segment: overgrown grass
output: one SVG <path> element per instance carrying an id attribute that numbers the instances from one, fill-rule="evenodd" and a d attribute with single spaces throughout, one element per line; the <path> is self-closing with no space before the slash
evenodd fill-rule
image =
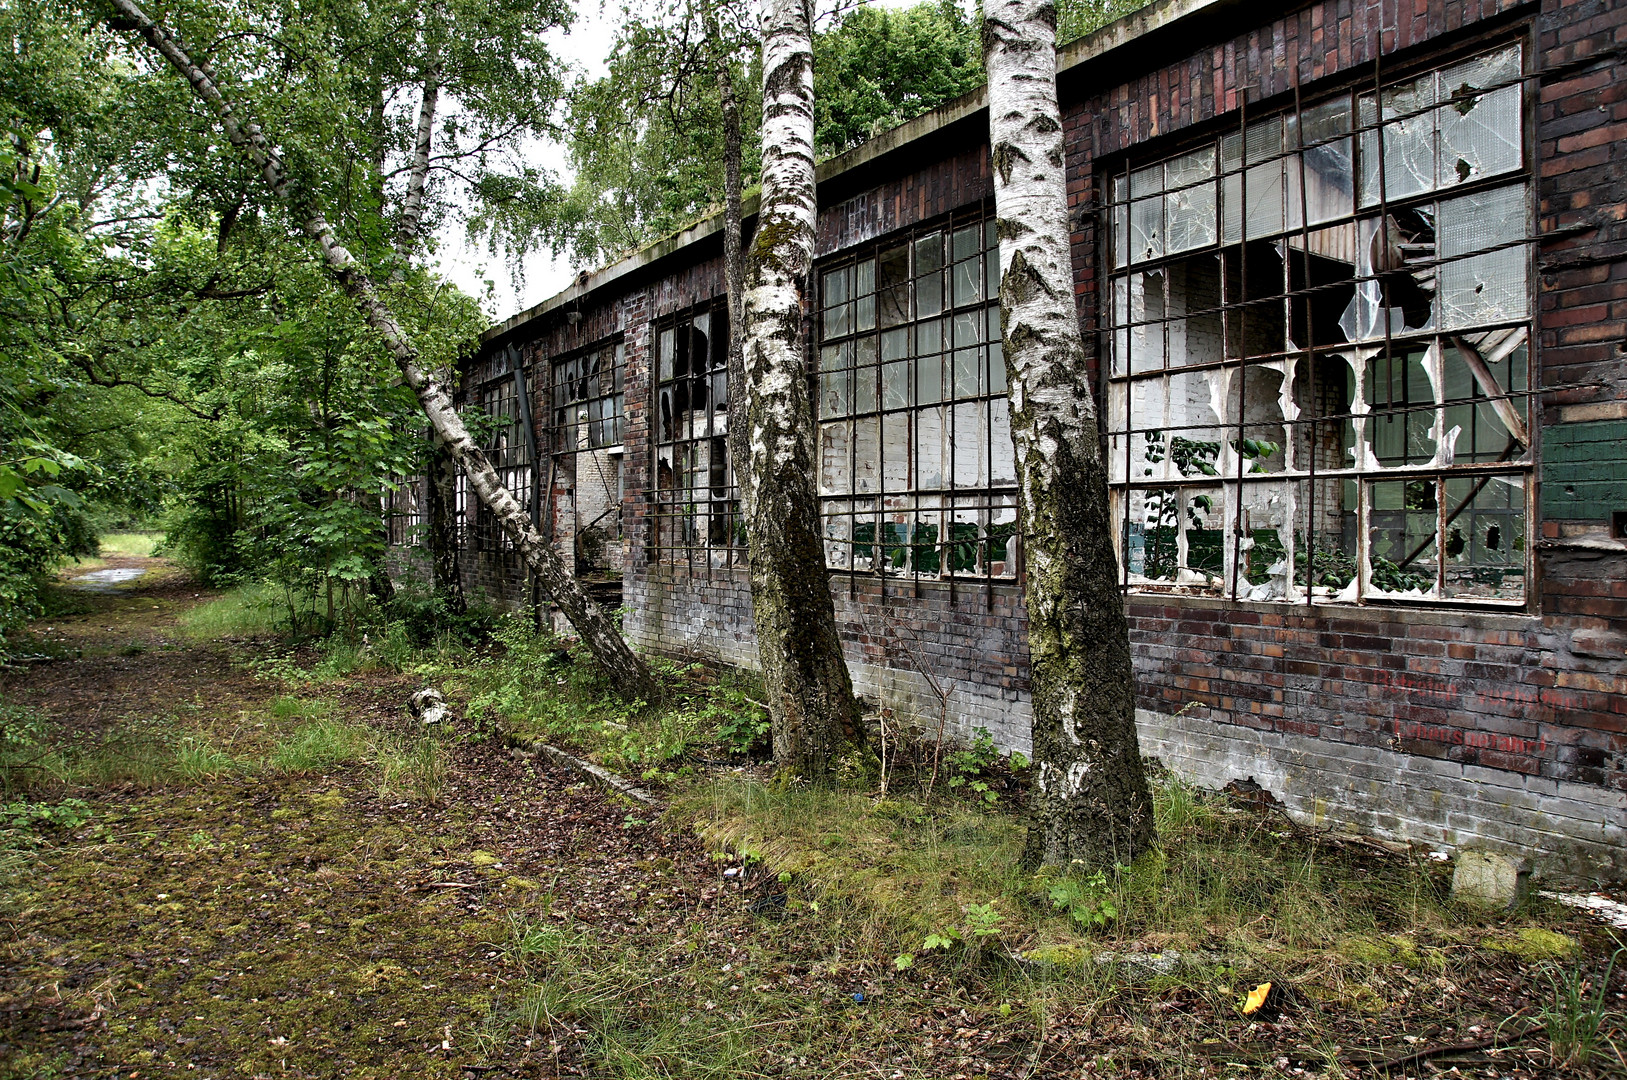
<path id="1" fill-rule="evenodd" d="M 1482 915 L 1451 903 L 1447 872 L 1434 864 L 1342 845 L 1301 829 L 1283 816 L 1237 807 L 1166 777 L 1155 791 L 1161 846 L 1127 867 L 1085 877 L 1018 871 L 1024 824 L 1014 812 L 951 799 L 926 800 L 917 794 L 878 800 L 864 793 L 729 780 L 700 784 L 675 799 L 673 814 L 695 826 L 710 844 L 794 882 L 788 904 L 812 903 L 844 920 L 855 947 L 873 954 L 896 951 L 905 965 L 928 953 L 967 960 L 999 952 L 1062 969 L 1087 969 L 1099 953 L 1175 951 L 1205 963 L 1271 970 L 1289 964 L 1355 970 L 1399 963 L 1420 971 L 1443 971 L 1453 950 L 1474 942 L 1496 947 Z"/>
<path id="2" fill-rule="evenodd" d="M 430 731 L 411 736 L 383 739 L 378 746 L 377 759 L 380 772 L 379 793 L 383 799 L 400 798 L 430 802 L 438 802 L 445 786 L 446 770 L 446 749 L 439 737 Z"/>
<path id="3" fill-rule="evenodd" d="M 371 729 L 329 717 L 321 717 L 301 724 L 275 746 L 268 759 L 268 764 L 279 771 L 294 773 L 311 772 L 374 759 L 377 739 Z"/>
<path id="4" fill-rule="evenodd" d="M 190 608 L 180 615 L 179 624 L 185 634 L 194 640 L 270 637 L 279 633 L 283 620 L 282 602 L 276 589 L 263 585 L 245 585 L 231 590 L 216 598 Z"/>
<path id="5" fill-rule="evenodd" d="M 163 542 L 164 536 L 159 532 L 117 532 L 104 534 L 98 539 L 101 556 L 151 557 Z"/>
<path id="6" fill-rule="evenodd" d="M 670 780 L 688 772 L 685 759 L 743 754 L 763 747 L 767 733 L 767 714 L 756 701 L 762 696 L 749 673 L 709 674 L 702 666 L 651 658 L 650 664 L 667 691 L 660 705 L 625 701 L 614 694 L 602 673 L 582 648 L 568 650 L 553 635 L 534 633 L 527 619 L 515 616 L 502 624 L 496 635 L 497 650 L 460 672 L 458 680 L 470 699 L 467 714 L 476 723 L 494 722 L 517 736 L 544 739 L 571 747 L 614 769 L 650 779 Z"/>

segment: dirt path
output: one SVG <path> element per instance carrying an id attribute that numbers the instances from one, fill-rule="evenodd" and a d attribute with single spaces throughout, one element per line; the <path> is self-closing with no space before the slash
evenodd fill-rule
<path id="1" fill-rule="evenodd" d="M 695 845 L 629 820 L 629 812 L 568 775 L 488 744 L 444 744 L 443 786 L 431 801 L 381 790 L 379 767 L 370 761 L 301 772 L 238 768 L 189 782 L 173 775 L 79 786 L 92 815 L 70 833 L 48 834 L 39 848 L 12 861 L 0 986 L 0 1072 L 12 1076 L 446 1076 L 548 1075 L 569 1064 L 546 1039 L 479 1046 L 473 1034 L 521 972 L 508 945 L 532 920 L 551 919 L 609 934 L 666 938 L 717 895 L 716 874 Z M 58 745 L 133 747 L 167 737 L 230 752 L 274 745 L 299 730 L 284 688 L 245 669 L 255 645 L 187 641 L 176 617 L 206 596 L 158 560 L 120 559 L 112 564 L 149 570 L 142 579 L 36 628 L 62 658 L 3 677 L 0 699 L 50 716 Z M 311 698 L 342 696 L 346 719 L 361 715 L 408 741 L 415 735 L 400 706 L 412 684 L 399 676 L 372 676 L 307 691 Z"/>

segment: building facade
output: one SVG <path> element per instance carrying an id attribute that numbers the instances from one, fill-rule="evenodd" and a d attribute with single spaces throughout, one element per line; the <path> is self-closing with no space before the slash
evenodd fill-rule
<path id="1" fill-rule="evenodd" d="M 1164 0 L 1067 47 L 1059 58 L 1079 317 L 1093 360 L 1135 662 L 1143 751 L 1204 785 L 1252 777 L 1303 819 L 1433 844 L 1518 850 L 1555 874 L 1592 878 L 1627 875 L 1627 100 L 1622 65 L 1627 9 L 1603 0 L 1325 0 L 1311 4 Z M 963 734 L 985 726 L 1005 748 L 1027 748 L 1029 724 L 1021 548 L 1001 349 L 986 106 L 974 94 L 821 165 L 818 258 L 808 315 L 808 377 L 817 390 L 820 490 L 833 595 L 858 690 L 901 714 L 936 718 L 941 689 Z M 462 374 L 465 409 L 487 414 L 496 462 L 581 577 L 621 596 L 628 636 L 645 649 L 753 665 L 743 539 L 728 455 L 721 225 L 715 218 L 608 267 L 491 331 Z M 468 584 L 515 605 L 531 599 L 523 571 L 503 537 L 465 500 L 463 565 Z"/>

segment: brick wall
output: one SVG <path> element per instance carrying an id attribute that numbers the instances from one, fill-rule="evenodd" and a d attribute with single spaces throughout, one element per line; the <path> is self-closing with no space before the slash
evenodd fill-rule
<path id="1" fill-rule="evenodd" d="M 1237 6 L 1262 21 L 1229 37 L 1160 41 L 1135 79 L 1109 85 L 1125 65 L 1086 65 L 1063 81 L 1079 310 L 1090 341 L 1097 326 L 1097 173 L 1128 150 L 1235 122 L 1237 111 L 1412 62 L 1485 33 L 1522 37 L 1535 70 L 1540 199 L 1536 360 L 1542 381 L 1537 602 L 1528 614 L 1242 604 L 1196 598 L 1130 597 L 1143 749 L 1204 784 L 1253 775 L 1302 818 L 1447 846 L 1476 844 L 1529 850 L 1550 870 L 1590 877 L 1627 875 L 1627 544 L 1609 536 L 1609 514 L 1627 509 L 1627 344 L 1627 227 L 1624 200 L 1627 109 L 1617 51 L 1627 39 L 1627 11 L 1603 0 L 1326 1 L 1317 4 Z M 1027 661 L 1021 596 L 1012 585 L 958 589 L 838 576 L 831 585 L 859 692 L 934 730 L 939 702 L 921 668 L 951 690 L 951 731 L 986 726 L 1004 746 L 1028 746 Z M 711 254 L 591 296 L 573 324 L 559 310 L 520 331 L 541 358 L 623 331 L 628 347 L 625 628 L 640 647 L 753 665 L 747 585 L 740 571 L 690 575 L 646 560 L 650 323 L 721 293 L 721 260 Z M 823 256 L 990 196 L 986 147 L 966 144 L 906 158 L 909 170 L 821 211 L 818 248 Z M 496 594 L 522 596 L 504 556 L 481 556 L 470 578 Z"/>

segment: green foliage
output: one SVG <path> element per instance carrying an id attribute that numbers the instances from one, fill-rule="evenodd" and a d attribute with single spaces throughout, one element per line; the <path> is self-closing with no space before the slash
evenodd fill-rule
<path id="1" fill-rule="evenodd" d="M 1047 895 L 1054 909 L 1066 913 L 1085 930 L 1099 929 L 1108 925 L 1118 917 L 1118 909 L 1109 895 L 1106 872 L 1099 871 L 1087 878 L 1064 877 L 1054 881 L 1048 886 Z"/>
<path id="2" fill-rule="evenodd" d="M 91 818 L 92 812 L 85 800 L 70 798 L 56 803 L 32 802 L 11 802 L 0 806 L 0 850 L 37 847 L 47 842 L 50 833 L 77 828 Z"/>
<path id="3" fill-rule="evenodd" d="M 968 746 L 951 751 L 945 758 L 948 769 L 947 786 L 951 789 L 964 788 L 980 801 L 991 806 L 999 801 L 999 795 L 989 783 L 988 775 L 1001 758 L 988 729 L 981 726 L 975 729 L 973 742 Z"/>
<path id="4" fill-rule="evenodd" d="M 320 718 L 302 724 L 276 746 L 269 757 L 269 765 L 281 771 L 295 773 L 312 772 L 367 759 L 373 754 L 374 738 L 366 728 L 331 718 Z"/>
<path id="5" fill-rule="evenodd" d="M 858 7 L 846 11 L 832 27 L 815 37 L 815 142 L 820 155 L 832 156 L 971 91 L 985 82 L 976 19 L 953 0 L 938 0 L 906 8 Z"/>

